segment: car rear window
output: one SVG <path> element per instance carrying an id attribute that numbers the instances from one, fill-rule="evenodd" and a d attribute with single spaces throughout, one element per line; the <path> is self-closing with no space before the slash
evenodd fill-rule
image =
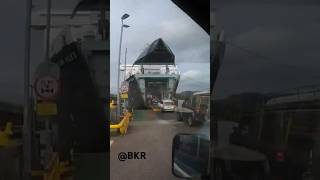
<path id="1" fill-rule="evenodd" d="M 165 105 L 173 105 L 173 102 L 164 102 Z"/>

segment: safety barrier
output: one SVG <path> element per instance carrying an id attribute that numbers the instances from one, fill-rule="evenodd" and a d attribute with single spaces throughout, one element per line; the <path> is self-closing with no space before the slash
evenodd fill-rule
<path id="1" fill-rule="evenodd" d="M 122 118 L 120 122 L 121 123 L 110 125 L 110 129 L 118 129 L 121 135 L 125 135 L 127 131 L 129 124 L 130 120 L 132 120 L 133 114 L 131 112 L 127 112 L 127 113 L 124 114 L 126 115 L 119 117 Z"/>

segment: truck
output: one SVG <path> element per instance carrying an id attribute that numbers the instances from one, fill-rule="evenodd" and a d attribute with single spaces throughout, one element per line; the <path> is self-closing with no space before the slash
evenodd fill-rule
<path id="1" fill-rule="evenodd" d="M 270 98 L 260 110 L 252 113 L 252 118 L 240 121 L 238 126 L 234 127 L 234 131 L 230 137 L 230 141 L 232 144 L 243 145 L 266 154 L 269 160 L 272 176 L 280 177 L 284 179 L 319 179 L 320 176 L 317 170 L 320 162 L 319 149 L 320 140 L 317 136 L 320 132 L 318 118 L 320 114 L 320 108 L 319 104 L 320 90 L 315 90 L 301 93 L 301 88 L 299 93 L 295 94 L 286 95 Z"/>
<path id="2" fill-rule="evenodd" d="M 192 126 L 196 124 L 202 124 L 207 119 L 208 119 L 210 108 L 210 92 L 208 91 L 204 91 L 200 92 L 197 92 L 193 93 L 190 97 L 183 101 L 182 105 L 180 107 L 179 103 L 178 106 L 176 110 L 177 116 L 177 120 L 186 122 L 189 126 Z"/>

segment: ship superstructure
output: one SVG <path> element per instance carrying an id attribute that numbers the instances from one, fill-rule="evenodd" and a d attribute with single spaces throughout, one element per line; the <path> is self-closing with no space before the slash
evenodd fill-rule
<path id="1" fill-rule="evenodd" d="M 152 107 L 162 100 L 165 99 L 169 99 L 174 100 L 176 91 L 179 81 L 180 77 L 180 73 L 175 63 L 175 56 L 165 42 L 160 38 L 156 40 L 142 52 L 133 65 L 126 65 L 126 67 L 122 66 L 123 71 L 125 68 L 125 78 L 129 85 L 128 91 L 128 102 L 129 108 L 139 109 L 144 108 L 148 108 Z"/>

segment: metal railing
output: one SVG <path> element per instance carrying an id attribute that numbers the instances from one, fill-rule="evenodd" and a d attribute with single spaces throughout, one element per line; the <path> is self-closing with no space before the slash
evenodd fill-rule
<path id="1" fill-rule="evenodd" d="M 125 78 L 128 78 L 133 75 L 138 74 L 151 74 L 168 75 L 180 75 L 180 73 L 176 65 L 137 65 L 126 65 L 126 68 L 124 68 L 124 65 L 121 65 L 121 70 L 122 70 L 126 69 L 125 76 Z"/>

